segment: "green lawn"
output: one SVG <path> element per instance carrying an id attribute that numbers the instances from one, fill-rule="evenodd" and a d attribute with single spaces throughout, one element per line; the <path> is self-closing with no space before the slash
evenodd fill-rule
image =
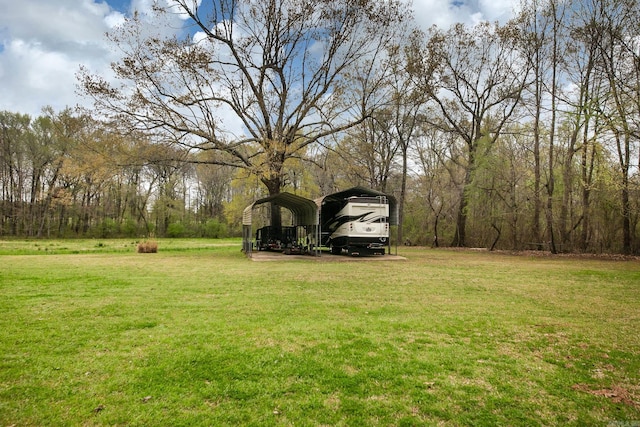
<path id="1" fill-rule="evenodd" d="M 318 259 L 254 262 L 243 257 L 238 240 L 160 240 L 158 254 L 136 254 L 134 240 L 81 241 L 0 241 L 0 426 L 111 425 L 147 426 L 242 425 L 368 425 L 507 425 L 511 426 L 588 425 L 640 426 L 640 262 L 521 256 L 483 252 L 398 248 L 403 261 L 332 262 L 329 254 Z"/>

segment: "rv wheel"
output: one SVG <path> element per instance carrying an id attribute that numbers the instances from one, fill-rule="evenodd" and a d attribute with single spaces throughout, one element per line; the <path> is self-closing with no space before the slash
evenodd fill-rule
<path id="1" fill-rule="evenodd" d="M 341 247 L 337 247 L 332 245 L 331 248 L 331 254 L 336 255 L 340 255 L 342 251 L 342 249 Z"/>

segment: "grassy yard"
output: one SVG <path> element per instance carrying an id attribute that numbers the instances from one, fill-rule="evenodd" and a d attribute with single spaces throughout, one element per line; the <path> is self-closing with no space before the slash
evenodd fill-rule
<path id="1" fill-rule="evenodd" d="M 404 261 L 334 262 L 314 259 L 254 262 L 243 257 L 238 240 L 160 240 L 157 254 L 136 254 L 135 242 L 126 240 L 82 241 L 0 241 L 0 426 L 111 425 L 147 426 L 242 425 L 347 425 L 351 426 L 466 425 L 567 425 L 640 426 L 640 261 L 629 261 L 523 256 L 482 252 L 399 248 Z"/>

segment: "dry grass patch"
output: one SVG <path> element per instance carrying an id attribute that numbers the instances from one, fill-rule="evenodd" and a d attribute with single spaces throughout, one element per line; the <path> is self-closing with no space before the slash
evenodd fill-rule
<path id="1" fill-rule="evenodd" d="M 138 244 L 137 251 L 139 253 L 157 253 L 158 251 L 158 243 L 155 241 L 146 241 Z"/>
<path id="2" fill-rule="evenodd" d="M 608 388 L 598 389 L 592 389 L 592 387 L 586 384 L 575 384 L 571 389 L 597 396 L 605 397 L 615 403 L 621 403 L 640 409 L 640 396 L 629 388 L 618 385 L 614 385 Z"/>

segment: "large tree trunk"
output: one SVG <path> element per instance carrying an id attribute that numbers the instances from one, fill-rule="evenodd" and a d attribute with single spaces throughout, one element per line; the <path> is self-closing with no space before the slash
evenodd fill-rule
<path id="1" fill-rule="evenodd" d="M 466 192 L 464 188 L 460 195 L 460 201 L 456 219 L 456 228 L 453 241 L 452 240 L 451 246 L 458 247 L 464 247 L 466 243 L 466 235 L 467 203 Z"/>
<path id="2" fill-rule="evenodd" d="M 47 214 L 51 205 L 53 194 L 55 190 L 55 186 L 57 183 L 59 173 L 62 167 L 63 161 L 59 160 L 57 164 L 52 177 L 48 184 L 48 190 L 43 205 L 41 218 L 37 233 L 38 238 L 43 238 L 44 229 L 47 218 Z"/>
<path id="3" fill-rule="evenodd" d="M 559 48 L 558 43 L 559 23 L 557 17 L 557 5 L 555 1 L 551 1 L 551 6 L 554 18 L 553 22 L 552 43 L 552 66 L 551 89 L 551 119 L 549 137 L 549 156 L 548 171 L 549 177 L 547 185 L 547 207 L 546 214 L 547 226 L 549 249 L 553 254 L 557 253 L 557 249 L 555 239 L 555 234 L 553 222 L 553 199 L 555 186 L 554 171 L 554 146 L 556 127 L 557 112 L 556 107 L 557 97 L 557 86 L 558 50 Z"/>
<path id="4" fill-rule="evenodd" d="M 537 251 L 543 249 L 541 232 L 540 227 L 540 221 L 542 209 L 541 186 L 541 172 L 540 149 L 539 121 L 540 113 L 540 102 L 536 102 L 536 115 L 534 127 L 534 206 L 532 232 Z"/>
<path id="5" fill-rule="evenodd" d="M 456 229 L 451 246 L 458 247 L 462 247 L 466 246 L 466 224 L 468 208 L 468 203 L 469 193 L 471 189 L 471 185 L 473 178 L 473 170 L 475 162 L 475 157 L 474 153 L 470 153 L 469 158 L 469 163 L 465 175 L 465 179 L 460 194 L 460 201 L 456 221 Z"/>
<path id="6" fill-rule="evenodd" d="M 581 171 L 582 193 L 582 227 L 580 237 L 579 247 L 583 252 L 588 250 L 590 242 L 591 212 L 590 205 L 591 187 L 593 179 L 594 164 L 596 156 L 595 151 L 595 147 L 589 139 L 588 127 L 586 125 L 583 134 L 583 149 L 581 157 Z"/>
<path id="7" fill-rule="evenodd" d="M 563 189 L 562 203 L 560 207 L 560 212 L 559 219 L 561 244 L 564 251 L 571 250 L 571 235 L 574 228 L 571 224 L 572 222 L 572 216 L 573 169 L 573 165 L 575 150 L 575 134 L 567 148 L 567 154 L 564 162 L 562 171 Z"/>
<path id="8" fill-rule="evenodd" d="M 281 173 L 276 173 L 278 174 L 273 174 L 270 178 L 266 178 L 266 177 L 262 179 L 263 184 L 266 186 L 270 196 L 280 194 L 282 186 L 282 180 Z M 271 221 L 271 226 L 282 227 L 282 220 L 281 216 L 280 207 L 272 203 L 270 211 Z"/>
<path id="9" fill-rule="evenodd" d="M 629 187 L 628 170 L 623 171 L 621 197 L 622 206 L 623 224 L 623 245 L 622 250 L 624 254 L 630 254 L 632 251 L 632 237 L 630 216 L 631 212 L 631 206 L 629 196 Z"/>
<path id="10" fill-rule="evenodd" d="M 399 243 L 402 244 L 403 240 L 403 232 L 404 210 L 405 199 L 406 195 L 407 175 L 407 148 L 403 146 L 402 159 L 402 170 L 401 187 L 399 204 L 398 217 L 398 230 L 397 234 Z"/>

